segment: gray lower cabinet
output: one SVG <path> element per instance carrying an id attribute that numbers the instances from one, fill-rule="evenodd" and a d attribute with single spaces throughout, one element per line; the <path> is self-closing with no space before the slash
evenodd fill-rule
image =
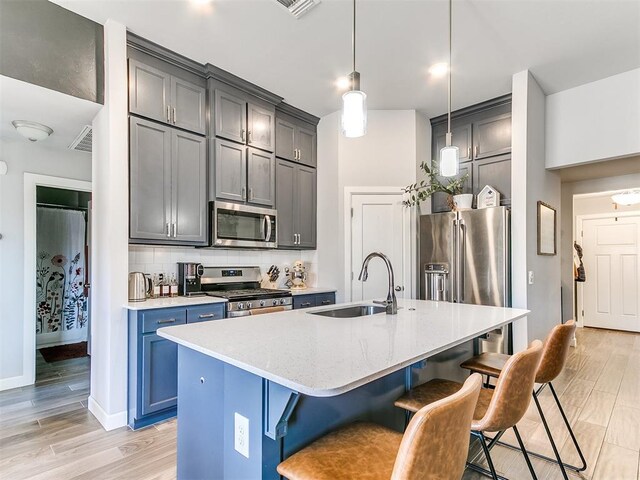
<path id="1" fill-rule="evenodd" d="M 316 169 L 284 160 L 278 159 L 276 165 L 276 208 L 278 212 L 278 247 L 293 249 L 312 249 L 316 247 L 316 208 L 317 186 Z"/>
<path id="2" fill-rule="evenodd" d="M 129 59 L 129 112 L 135 114 L 204 135 L 206 131 L 205 115 L 206 107 L 206 89 L 200 86 L 133 59 Z"/>
<path id="3" fill-rule="evenodd" d="M 315 126 L 286 115 L 279 114 L 276 118 L 276 126 L 275 151 L 277 157 L 315 167 L 317 164 L 317 134 Z"/>
<path id="4" fill-rule="evenodd" d="M 325 306 L 335 304 L 336 300 L 334 291 L 329 293 L 317 294 L 309 294 L 307 295 L 303 294 L 293 295 L 293 309 L 301 309 L 314 307 L 319 306 Z"/>
<path id="5" fill-rule="evenodd" d="M 184 308 L 183 307 L 129 311 L 128 340 L 128 425 L 134 429 L 146 426 L 176 415 L 177 400 L 177 344 L 159 336 L 156 332 L 158 328 L 175 325 L 220 319 L 225 317 L 225 304 L 218 303 Z"/>
<path id="6" fill-rule="evenodd" d="M 202 245 L 207 244 L 206 138 L 157 123 L 131 116 L 130 125 L 130 240 L 135 243 Z"/>

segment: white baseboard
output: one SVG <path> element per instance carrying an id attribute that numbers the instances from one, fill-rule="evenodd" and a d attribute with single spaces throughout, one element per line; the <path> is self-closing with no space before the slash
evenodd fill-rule
<path id="1" fill-rule="evenodd" d="M 33 380 L 27 375 L 20 375 L 18 376 L 10 377 L 8 378 L 0 379 L 0 391 L 8 390 L 32 384 Z"/>
<path id="2" fill-rule="evenodd" d="M 96 418 L 101 424 L 106 431 L 108 431 L 128 425 L 127 424 L 127 412 L 124 411 L 113 414 L 107 414 L 101 406 L 90 396 L 88 399 L 88 409 Z"/>

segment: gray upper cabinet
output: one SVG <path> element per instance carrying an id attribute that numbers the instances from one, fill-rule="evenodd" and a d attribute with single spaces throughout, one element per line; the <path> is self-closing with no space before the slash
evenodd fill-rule
<path id="1" fill-rule="evenodd" d="M 211 173 L 214 177 L 215 192 L 210 192 L 210 198 L 214 198 L 242 202 L 246 201 L 246 146 L 220 139 L 211 139 L 214 144 L 215 169 Z"/>
<path id="2" fill-rule="evenodd" d="M 459 147 L 460 163 L 464 163 L 472 160 L 472 126 L 469 122 L 468 124 L 452 125 L 452 145 Z M 436 144 L 434 154 L 438 159 L 440 150 L 446 146 L 446 141 L 447 125 L 445 124 L 434 127 L 434 132 Z"/>
<path id="3" fill-rule="evenodd" d="M 248 140 L 247 144 L 252 147 L 261 149 L 270 152 L 274 152 L 275 148 L 275 109 L 269 109 L 261 107 L 252 103 L 247 103 L 247 130 Z"/>
<path id="4" fill-rule="evenodd" d="M 275 158 L 273 154 L 252 148 L 248 148 L 247 157 L 247 186 L 248 202 L 254 204 L 268 206 L 273 206 L 275 199 Z"/>
<path id="5" fill-rule="evenodd" d="M 276 206 L 278 213 L 278 248 L 303 249 L 307 248 L 312 249 L 316 247 L 316 206 L 317 190 L 316 169 L 278 159 L 277 164 L 276 185 Z"/>
<path id="6" fill-rule="evenodd" d="M 208 238 L 207 221 L 206 163 L 206 139 L 200 136 L 177 130 L 172 131 L 172 208 L 173 240 L 182 243 L 192 243 L 205 244 Z"/>
<path id="7" fill-rule="evenodd" d="M 276 157 L 292 161 L 296 160 L 295 143 L 295 134 L 296 126 L 291 122 L 276 116 Z"/>
<path id="8" fill-rule="evenodd" d="M 298 162 L 315 167 L 317 164 L 317 136 L 315 128 L 306 128 L 302 126 L 298 126 L 296 132 L 297 147 L 298 151 Z"/>
<path id="9" fill-rule="evenodd" d="M 214 94 L 214 108 L 215 126 L 214 130 L 215 136 L 240 143 L 245 143 L 246 139 L 247 124 L 246 113 L 247 103 L 244 99 L 217 88 Z"/>
<path id="10" fill-rule="evenodd" d="M 129 109 L 131 113 L 201 134 L 205 134 L 206 130 L 205 119 L 206 89 L 134 59 L 129 59 Z"/>
<path id="11" fill-rule="evenodd" d="M 166 240 L 170 234 L 171 215 L 171 128 L 166 126 L 131 116 L 130 121 L 130 235 L 131 239 L 148 240 Z"/>
<path id="12" fill-rule="evenodd" d="M 206 160 L 206 141 L 204 137 L 177 130 L 167 126 L 131 116 L 130 124 L 130 238 L 133 242 L 165 244 L 203 245 L 207 243 Z"/>
<path id="13" fill-rule="evenodd" d="M 206 89 L 176 77 L 171 77 L 171 87 L 172 109 L 171 113 L 173 125 L 180 128 L 202 134 L 206 133 L 205 113 L 206 99 Z"/>
<path id="14" fill-rule="evenodd" d="M 171 79 L 170 75 L 157 69 L 131 59 L 129 61 L 129 112 L 151 119 L 167 123 L 169 123 L 169 113 Z"/>
<path id="15" fill-rule="evenodd" d="M 501 195 L 500 205 L 505 206 L 511 206 L 511 155 L 506 155 L 498 156 L 474 161 L 473 165 L 474 195 L 478 195 L 485 185 L 492 185 Z"/>
<path id="16" fill-rule="evenodd" d="M 480 159 L 505 154 L 511 152 L 511 114 L 509 113 L 477 121 L 473 125 L 474 159 Z"/>

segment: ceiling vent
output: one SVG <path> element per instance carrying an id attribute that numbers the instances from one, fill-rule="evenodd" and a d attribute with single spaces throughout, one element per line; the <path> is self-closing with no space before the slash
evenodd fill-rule
<path id="1" fill-rule="evenodd" d="M 294 17 L 299 18 L 308 12 L 314 7 L 320 3 L 320 0 L 276 0 L 281 4 L 285 6 Z"/>
<path id="2" fill-rule="evenodd" d="M 91 153 L 92 151 L 92 127 L 87 125 L 86 125 L 79 134 L 69 146 L 68 149 L 79 151 Z"/>

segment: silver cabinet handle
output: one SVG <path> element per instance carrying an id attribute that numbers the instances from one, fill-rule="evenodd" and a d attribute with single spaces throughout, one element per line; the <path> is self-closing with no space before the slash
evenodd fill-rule
<path id="1" fill-rule="evenodd" d="M 168 104 L 166 108 L 167 110 L 167 122 L 170 123 L 171 123 L 170 112 L 170 107 Z"/>
<path id="2" fill-rule="evenodd" d="M 157 323 L 158 325 L 163 324 L 175 323 L 176 321 L 176 319 L 174 318 L 169 318 L 171 319 L 162 320 L 158 320 Z"/>
<path id="3" fill-rule="evenodd" d="M 302 153 L 300 149 L 298 149 L 298 159 L 301 160 L 302 158 Z"/>
<path id="4" fill-rule="evenodd" d="M 298 234 L 294 234 L 294 244 L 296 244 L 297 246 L 298 242 Z"/>
<path id="5" fill-rule="evenodd" d="M 252 188 L 248 188 L 248 199 L 250 202 L 253 198 L 253 195 Z"/>
<path id="6" fill-rule="evenodd" d="M 173 237 L 176 238 L 177 236 L 177 223 L 173 223 Z"/>
<path id="7" fill-rule="evenodd" d="M 246 131 L 243 129 L 241 129 L 241 138 L 242 142 L 246 142 Z"/>
<path id="8" fill-rule="evenodd" d="M 250 142 L 254 141 L 252 139 L 252 132 L 250 129 L 248 132 L 248 141 Z"/>
<path id="9" fill-rule="evenodd" d="M 243 186 L 241 190 L 241 194 L 242 200 L 246 200 L 246 188 Z"/>
<path id="10" fill-rule="evenodd" d="M 297 149 L 294 148 L 293 153 L 294 151 L 294 159 L 297 159 Z"/>
<path id="11" fill-rule="evenodd" d="M 211 313 L 207 314 L 201 314 L 197 317 L 200 319 L 213 318 L 215 317 L 215 315 L 214 313 Z"/>
<path id="12" fill-rule="evenodd" d="M 479 154 L 479 144 L 477 145 L 475 145 L 475 157 L 477 158 Z"/>
<path id="13" fill-rule="evenodd" d="M 321 302 L 322 304 L 323 305 L 327 305 L 332 304 L 334 303 L 330 300 L 325 300 Z"/>
<path id="14" fill-rule="evenodd" d="M 304 302 L 299 305 L 302 307 L 309 307 L 311 306 L 311 302 Z"/>
<path id="15" fill-rule="evenodd" d="M 468 149 L 468 153 L 467 155 L 470 160 L 471 156 L 471 146 L 469 146 Z"/>
<path id="16" fill-rule="evenodd" d="M 171 237 L 171 224 L 169 223 L 166 224 L 167 230 L 167 237 Z"/>
<path id="17" fill-rule="evenodd" d="M 177 119 L 176 112 L 176 107 L 173 107 L 173 124 L 176 124 Z"/>

